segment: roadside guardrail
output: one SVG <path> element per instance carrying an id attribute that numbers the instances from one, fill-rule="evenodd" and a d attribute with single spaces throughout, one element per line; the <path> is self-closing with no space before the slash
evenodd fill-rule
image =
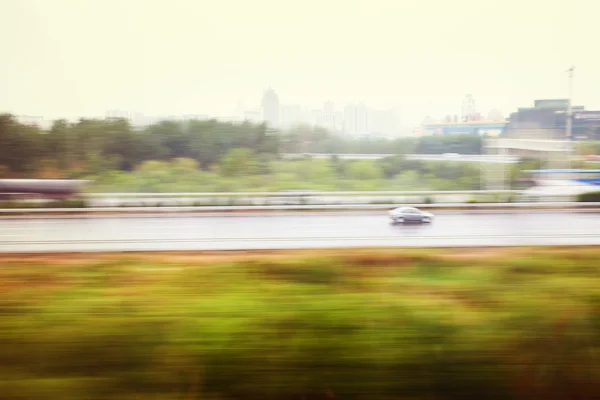
<path id="1" fill-rule="evenodd" d="M 260 206 L 175 206 L 153 207 L 104 207 L 82 208 L 32 208 L 10 209 L 0 209 L 0 215 L 17 214 L 43 214 L 108 213 L 128 214 L 135 213 L 171 213 L 194 212 L 228 212 L 237 211 L 241 212 L 264 211 L 320 211 L 333 210 L 341 211 L 364 210 L 381 210 L 395 208 L 401 206 L 397 204 L 351 204 L 347 205 L 282 205 Z M 410 206 L 423 209 L 454 210 L 521 210 L 546 209 L 562 210 L 593 209 L 600 210 L 600 203 L 582 202 L 537 202 L 535 203 L 481 203 L 415 204 Z"/>

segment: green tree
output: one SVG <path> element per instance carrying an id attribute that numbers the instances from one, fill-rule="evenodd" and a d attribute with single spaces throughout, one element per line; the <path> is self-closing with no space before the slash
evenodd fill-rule
<path id="1" fill-rule="evenodd" d="M 380 165 L 381 170 L 386 178 L 391 178 L 398 174 L 407 168 L 407 163 L 405 157 L 402 155 L 396 155 L 388 157 L 378 161 L 379 167 Z"/>
<path id="2" fill-rule="evenodd" d="M 255 159 L 253 153 L 250 149 L 242 148 L 236 148 L 228 151 L 223 158 L 220 165 L 222 174 L 227 177 L 235 177 L 253 175 L 257 173 L 258 169 L 258 164 Z"/>
<path id="3" fill-rule="evenodd" d="M 192 174 L 198 171 L 199 165 L 197 161 L 193 159 L 189 158 L 177 158 L 172 161 L 171 167 L 174 173 L 180 176 L 184 176 L 188 174 Z"/>
<path id="4" fill-rule="evenodd" d="M 346 168 L 346 174 L 350 179 L 363 180 L 377 180 L 382 178 L 382 172 L 376 163 L 370 161 L 362 160 L 354 161 L 349 163 Z"/>
<path id="5" fill-rule="evenodd" d="M 74 156 L 73 152 L 74 140 L 69 124 L 66 120 L 58 120 L 53 122 L 52 126 L 47 134 L 48 142 L 48 156 L 57 160 L 58 168 L 64 171 L 68 170 L 71 165 Z"/>
<path id="6" fill-rule="evenodd" d="M 145 161 L 136 169 L 135 174 L 136 179 L 138 182 L 138 189 L 143 192 L 160 192 L 163 186 L 173 181 L 173 177 L 169 170 L 170 166 L 168 162 L 152 160 L 154 161 Z"/>
<path id="7" fill-rule="evenodd" d="M 39 127 L 21 124 L 11 115 L 3 113 L 0 117 L 0 162 L 7 167 L 14 173 L 24 175 L 33 173 L 37 170 L 40 159 L 46 155 L 44 138 Z"/>

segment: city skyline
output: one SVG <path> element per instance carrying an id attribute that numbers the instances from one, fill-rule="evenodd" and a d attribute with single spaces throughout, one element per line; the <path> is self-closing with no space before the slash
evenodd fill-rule
<path id="1" fill-rule="evenodd" d="M 399 110 L 395 107 L 388 110 L 380 110 L 371 108 L 361 102 L 346 104 L 343 108 L 338 110 L 334 102 L 329 100 L 322 101 L 322 107 L 308 107 L 304 105 L 282 101 L 274 88 L 270 87 L 264 91 L 260 107 L 251 109 L 250 112 L 256 117 L 260 115 L 258 121 L 268 123 L 270 127 L 277 129 L 289 129 L 299 125 L 318 126 L 332 131 L 349 135 L 369 135 L 398 136 L 401 130 Z M 248 120 L 248 111 L 242 107 L 238 116 Z"/>
<path id="2" fill-rule="evenodd" d="M 294 4 L 267 0 L 252 2 L 229 0 L 207 4 L 190 0 L 161 1 L 117 0 L 5 0 L 0 3 L 0 12 L 5 18 L 0 30 L 4 62 L 0 64 L 0 110 L 20 115 L 43 116 L 48 119 L 102 116 L 107 109 L 137 110 L 145 115 L 206 114 L 216 116 L 233 115 L 237 98 L 250 105 L 266 86 L 275 87 L 281 99 L 293 99 L 293 103 L 321 108 L 325 99 L 340 106 L 359 100 L 377 110 L 399 106 L 404 124 L 417 126 L 425 115 L 441 116 L 455 109 L 456 99 L 473 92 L 480 110 L 496 108 L 506 113 L 535 98 L 564 98 L 568 96 L 568 66 L 577 65 L 573 86 L 573 101 L 600 110 L 600 80 L 596 78 L 600 60 L 591 49 L 600 28 L 594 19 L 600 4 L 591 0 L 575 0 L 569 3 L 546 2 L 541 8 L 538 2 L 509 0 L 484 2 L 469 0 L 422 2 L 414 0 L 324 1 L 309 0 Z"/>
<path id="3" fill-rule="evenodd" d="M 123 118 L 129 120 L 133 126 L 143 127 L 165 120 L 183 121 L 188 120 L 205 120 L 214 119 L 224 122 L 241 123 L 245 122 L 266 123 L 273 129 L 288 130 L 300 125 L 318 126 L 340 134 L 352 136 L 363 136 L 367 135 L 389 137 L 418 135 L 423 125 L 434 123 L 474 121 L 478 120 L 503 121 L 504 117 L 498 110 L 492 109 L 485 116 L 476 109 L 474 96 L 467 93 L 461 104 L 457 100 L 454 112 L 451 110 L 442 117 L 434 118 L 425 115 L 417 125 L 403 125 L 400 116 L 400 110 L 396 107 L 382 110 L 372 108 L 360 102 L 346 104 L 341 109 L 337 109 L 335 103 L 327 100 L 323 102 L 322 108 L 309 107 L 298 104 L 282 103 L 275 89 L 269 88 L 263 92 L 262 100 L 255 107 L 249 108 L 244 107 L 244 102 L 238 100 L 236 111 L 230 115 L 217 116 L 206 114 L 146 115 L 140 112 L 111 109 L 105 112 L 103 116 L 97 116 L 92 118 Z M 20 122 L 49 127 L 52 121 L 41 117 L 15 115 Z M 265 113 L 264 107 L 271 108 Z"/>

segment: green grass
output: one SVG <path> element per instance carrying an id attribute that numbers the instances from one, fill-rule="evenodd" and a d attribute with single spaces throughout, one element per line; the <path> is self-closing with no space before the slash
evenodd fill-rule
<path id="1" fill-rule="evenodd" d="M 0 209 L 28 209 L 35 208 L 33 209 L 42 208 L 54 209 L 57 208 L 84 208 L 88 206 L 85 200 L 72 200 L 56 200 L 47 202 L 39 203 L 28 202 L 18 201 L 0 201 Z"/>
<path id="2" fill-rule="evenodd" d="M 556 249 L 448 250 L 360 250 L 305 253 L 223 254 L 20 256 L 0 256 L 0 399 L 292 399 L 547 399 L 598 398 L 600 394 L 600 251 L 595 249 Z"/>
<path id="3" fill-rule="evenodd" d="M 600 192 L 589 192 L 587 193 L 583 193 L 577 196 L 577 201 L 582 202 L 600 202 Z"/>

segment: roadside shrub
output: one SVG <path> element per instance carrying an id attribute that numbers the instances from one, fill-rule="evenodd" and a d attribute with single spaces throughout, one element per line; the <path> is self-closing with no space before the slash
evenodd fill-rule
<path id="1" fill-rule="evenodd" d="M 557 249 L 502 254 L 503 250 L 480 254 L 405 250 L 346 251 L 337 255 L 272 257 L 230 260 L 219 254 L 217 264 L 206 264 L 206 255 L 159 262 L 150 260 L 149 256 L 115 256 L 108 260 L 78 258 L 77 266 L 31 265 L 21 258 L 0 268 L 0 399 L 191 399 L 232 400 L 336 399 L 361 400 L 419 399 L 442 400 L 506 400 L 600 398 L 600 359 L 595 355 L 600 347 L 600 252 Z M 28 262 L 40 263 L 43 258 L 35 257 Z"/>
<path id="2" fill-rule="evenodd" d="M 5 209 L 18 209 L 22 208 L 26 209 L 41 208 L 84 208 L 88 206 L 86 201 L 81 199 L 73 199 L 69 200 L 57 200 L 48 202 L 40 203 L 25 202 L 13 201 L 6 201 L 0 202 L 0 208 Z"/>

